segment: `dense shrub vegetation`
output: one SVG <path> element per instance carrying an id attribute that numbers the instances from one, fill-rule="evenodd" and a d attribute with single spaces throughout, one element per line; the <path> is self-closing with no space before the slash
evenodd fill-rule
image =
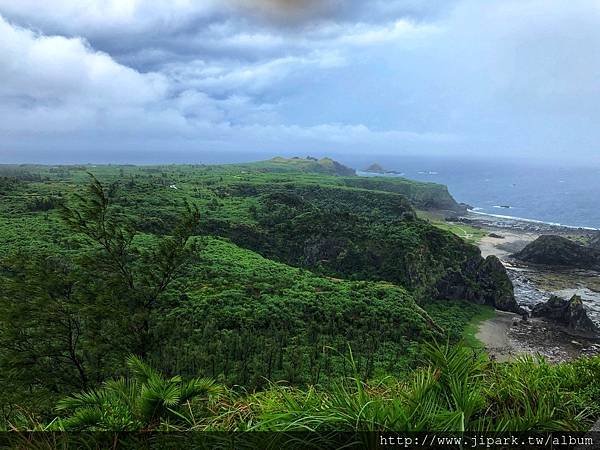
<path id="1" fill-rule="evenodd" d="M 454 430 L 467 429 L 584 429 L 600 412 L 597 389 L 598 361 L 592 358 L 557 366 L 531 360 L 495 365 L 461 341 L 472 319 L 490 311 L 490 306 L 511 308 L 512 288 L 504 270 L 492 260 L 483 260 L 474 246 L 416 216 L 413 206 L 454 208 L 444 187 L 401 180 L 357 178 L 332 160 L 277 160 L 237 166 L 91 167 L 3 167 L 0 180 L 0 427 L 5 428 L 120 430 L 159 429 L 264 430 L 340 429 Z"/>

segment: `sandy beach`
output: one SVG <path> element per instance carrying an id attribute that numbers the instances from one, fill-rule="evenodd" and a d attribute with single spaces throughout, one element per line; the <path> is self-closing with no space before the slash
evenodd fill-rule
<path id="1" fill-rule="evenodd" d="M 524 232 L 504 231 L 502 232 L 491 233 L 493 236 L 488 235 L 482 238 L 479 243 L 479 247 L 484 258 L 490 255 L 496 255 L 502 260 L 506 260 L 511 254 L 520 251 L 529 243 L 535 240 L 539 235 L 532 233 Z"/>
<path id="2" fill-rule="evenodd" d="M 520 351 L 516 343 L 509 339 L 508 332 L 512 325 L 514 320 L 519 320 L 519 316 L 513 313 L 498 311 L 494 318 L 484 321 L 480 325 L 477 333 L 476 338 L 482 342 L 491 358 L 501 362 L 509 360 L 513 357 L 518 355 Z"/>

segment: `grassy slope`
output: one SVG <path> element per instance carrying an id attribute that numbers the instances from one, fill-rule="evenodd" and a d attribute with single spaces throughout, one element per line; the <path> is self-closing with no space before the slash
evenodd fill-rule
<path id="1" fill-rule="evenodd" d="M 420 210 L 416 212 L 419 217 L 426 220 L 436 227 L 443 230 L 451 232 L 455 234 L 471 244 L 477 245 L 481 239 L 487 235 L 486 231 L 479 228 L 476 228 L 466 224 L 459 224 L 445 221 L 442 215 Z"/>

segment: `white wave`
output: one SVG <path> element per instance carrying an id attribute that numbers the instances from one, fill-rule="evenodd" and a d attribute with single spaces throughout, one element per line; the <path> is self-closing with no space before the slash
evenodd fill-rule
<path id="1" fill-rule="evenodd" d="M 581 229 L 593 231 L 600 231 L 600 229 L 591 227 L 580 226 L 566 225 L 560 223 L 544 221 L 512 216 L 496 214 L 482 212 L 480 208 L 469 209 L 470 213 L 481 215 L 497 218 L 516 221 L 534 223 L 566 228 L 573 229 Z"/>

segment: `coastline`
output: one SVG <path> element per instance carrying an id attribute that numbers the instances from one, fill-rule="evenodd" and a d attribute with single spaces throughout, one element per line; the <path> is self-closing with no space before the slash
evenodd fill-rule
<path id="1" fill-rule="evenodd" d="M 473 223 L 492 230 L 510 230 L 518 232 L 520 231 L 543 234 L 551 234 L 570 235 L 577 234 L 590 235 L 600 232 L 600 228 L 568 225 L 557 223 L 498 214 L 494 214 L 478 211 L 474 208 L 468 209 L 467 214 L 457 218 L 457 221 L 465 223 Z"/>
<path id="2" fill-rule="evenodd" d="M 508 222 L 523 225 L 521 226 L 532 224 L 536 225 L 542 229 L 547 229 L 561 232 L 588 231 L 595 232 L 600 231 L 600 228 L 589 227 L 585 226 L 569 225 L 558 223 L 520 217 L 507 215 L 489 213 L 481 211 L 476 208 L 468 209 L 468 214 L 472 216 L 474 215 L 479 216 L 486 216 L 492 218 L 504 220 Z"/>
<path id="3" fill-rule="evenodd" d="M 483 257 L 494 255 L 498 257 L 506 268 L 515 290 L 515 296 L 519 304 L 529 311 L 537 303 L 547 301 L 552 294 L 567 298 L 575 294 L 582 296 L 590 318 L 600 325 L 600 280 L 597 274 L 573 270 L 563 270 L 522 264 L 511 258 L 512 254 L 520 250 L 543 234 L 554 234 L 579 239 L 587 239 L 599 231 L 580 227 L 572 227 L 538 221 L 522 220 L 512 217 L 474 213 L 470 210 L 465 216 L 457 218 L 453 222 L 481 229 L 486 234 L 477 241 Z M 521 355 L 540 355 L 552 362 L 568 361 L 583 355 L 600 354 L 600 340 L 577 335 L 555 323 L 536 318 L 523 321 L 519 315 L 496 310 L 495 317 L 479 322 L 476 337 L 483 345 L 492 360 L 509 361 Z"/>

